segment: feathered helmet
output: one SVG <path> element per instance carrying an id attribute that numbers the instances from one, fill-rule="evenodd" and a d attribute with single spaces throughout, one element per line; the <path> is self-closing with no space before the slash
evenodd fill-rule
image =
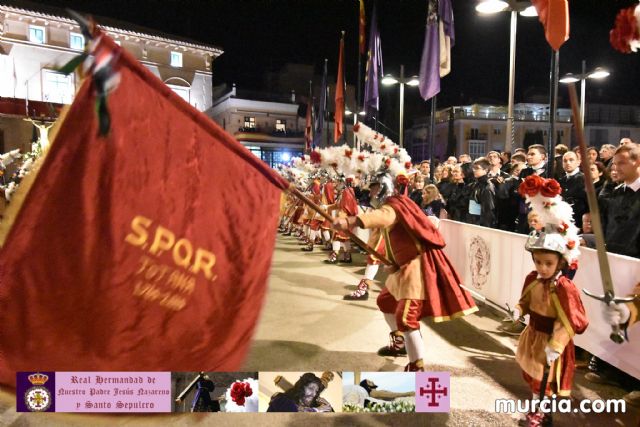
<path id="1" fill-rule="evenodd" d="M 226 397 L 225 412 L 258 412 L 258 404 L 259 400 L 258 395 L 258 381 L 253 378 L 248 378 L 241 381 L 234 382 L 227 390 L 225 396 Z"/>
<path id="2" fill-rule="evenodd" d="M 560 195 L 562 190 L 558 182 L 554 179 L 545 179 L 537 175 L 529 175 L 520 186 L 518 190 L 520 194 L 539 217 L 540 221 L 545 226 L 542 231 L 534 231 L 530 233 L 525 244 L 525 249 L 531 252 L 538 250 L 546 250 L 559 253 L 567 262 L 571 269 L 577 268 L 577 262 L 579 254 L 579 244 L 578 229 L 573 222 L 573 209 L 567 202 L 563 201 Z"/>

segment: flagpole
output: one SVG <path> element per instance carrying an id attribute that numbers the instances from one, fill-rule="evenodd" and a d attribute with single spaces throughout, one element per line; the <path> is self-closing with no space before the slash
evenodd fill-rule
<path id="1" fill-rule="evenodd" d="M 435 138 L 436 112 L 437 104 L 437 95 L 434 95 L 431 99 L 431 109 L 430 124 L 429 147 L 429 153 L 430 175 L 430 180 L 432 184 L 434 179 L 435 166 L 433 161 Z"/>
<path id="2" fill-rule="evenodd" d="M 342 120 L 343 132 L 342 136 L 344 143 L 348 145 L 347 132 L 347 128 L 345 119 L 346 115 L 346 99 L 347 95 L 346 86 L 346 77 L 345 73 L 346 69 L 344 56 L 345 57 L 344 47 L 343 48 L 343 61 L 342 65 L 343 81 L 343 93 L 342 116 Z M 342 30 L 342 34 L 341 36 L 342 42 L 343 47 L 344 45 L 344 41 L 346 32 L 345 30 Z"/>
<path id="3" fill-rule="evenodd" d="M 555 144 L 555 125 L 557 105 L 558 87 L 559 61 L 559 48 L 557 51 L 552 49 L 551 60 L 550 86 L 549 117 L 549 130 L 547 152 L 547 162 L 548 178 L 553 178 L 554 174 Z"/>

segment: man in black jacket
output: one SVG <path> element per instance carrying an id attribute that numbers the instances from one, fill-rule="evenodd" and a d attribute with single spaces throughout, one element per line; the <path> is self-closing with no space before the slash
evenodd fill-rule
<path id="1" fill-rule="evenodd" d="M 616 150 L 613 160 L 612 168 L 623 183 L 614 190 L 610 198 L 601 199 L 602 209 L 602 219 L 606 245 L 608 251 L 637 258 L 640 258 L 640 228 L 637 223 L 640 218 L 640 147 L 632 143 L 627 143 Z"/>
<path id="2" fill-rule="evenodd" d="M 472 168 L 475 180 L 470 186 L 470 191 L 468 223 L 489 227 L 495 227 L 496 223 L 495 204 L 495 192 L 493 184 L 489 181 L 488 174 L 491 166 L 489 160 L 481 156 L 473 162 Z"/>
<path id="3" fill-rule="evenodd" d="M 521 171 L 520 176 L 521 183 L 528 175 L 536 174 L 544 178 L 549 178 L 546 159 L 547 155 L 545 147 L 540 144 L 534 144 L 529 147 L 526 157 L 527 167 Z M 523 234 L 529 234 L 529 227 L 527 219 L 528 209 L 524 200 L 516 193 L 516 198 L 518 199 L 519 211 L 517 221 L 516 231 Z"/>
<path id="4" fill-rule="evenodd" d="M 582 215 L 588 211 L 587 198 L 585 188 L 584 174 L 579 170 L 580 159 L 576 153 L 572 151 L 568 151 L 563 155 L 562 164 L 565 174 L 557 180 L 562 188 L 562 198 L 573 207 L 573 218 L 575 223 L 578 228 L 582 229 Z"/>

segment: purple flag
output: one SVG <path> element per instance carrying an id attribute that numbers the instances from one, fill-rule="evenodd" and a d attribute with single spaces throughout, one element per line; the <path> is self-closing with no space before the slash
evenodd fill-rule
<path id="1" fill-rule="evenodd" d="M 420 93 L 424 100 L 428 100 L 440 92 L 440 78 L 449 73 L 450 69 L 450 49 L 454 44 L 454 32 L 453 13 L 451 0 L 428 0 L 427 21 L 425 35 L 425 40 L 421 60 L 419 82 Z M 443 38 L 445 45 L 441 45 L 440 31 L 443 31 Z"/>
<path id="2" fill-rule="evenodd" d="M 379 110 L 379 87 L 380 77 L 383 73 L 383 69 L 380 34 L 377 25 L 376 9 L 375 4 L 371 16 L 370 33 L 368 51 L 368 56 L 366 66 L 364 101 L 364 108 L 367 112 L 371 109 Z"/>

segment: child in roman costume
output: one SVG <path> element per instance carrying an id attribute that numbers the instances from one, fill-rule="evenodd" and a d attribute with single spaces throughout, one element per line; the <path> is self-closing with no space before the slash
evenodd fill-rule
<path id="1" fill-rule="evenodd" d="M 332 205 L 328 207 L 328 211 L 337 211 L 337 217 L 346 217 L 358 214 L 358 204 L 352 187 L 353 177 L 351 176 L 346 179 L 338 200 Z M 325 262 L 331 264 L 336 264 L 339 262 L 348 263 L 352 263 L 351 250 L 351 244 L 350 237 L 342 231 L 335 231 L 332 242 L 332 251 Z"/>
<path id="2" fill-rule="evenodd" d="M 542 395 L 541 389 L 544 370 L 548 369 L 548 378 L 544 391 L 545 395 L 569 396 L 575 368 L 574 335 L 584 332 L 588 322 L 578 289 L 565 273 L 568 265 L 572 271 L 576 269 L 579 252 L 578 230 L 572 220 L 572 208 L 559 196 L 561 189 L 557 181 L 531 174 L 521 185 L 519 191 L 534 212 L 538 213 L 543 229 L 531 231 L 524 248 L 531 253 L 536 268 L 525 279 L 521 297 L 514 310 L 514 319 L 529 313 L 530 320 L 519 340 L 516 356 L 525 380 L 529 385 L 535 399 Z M 549 425 L 551 420 L 550 414 L 531 412 L 527 416 L 528 426 Z"/>

